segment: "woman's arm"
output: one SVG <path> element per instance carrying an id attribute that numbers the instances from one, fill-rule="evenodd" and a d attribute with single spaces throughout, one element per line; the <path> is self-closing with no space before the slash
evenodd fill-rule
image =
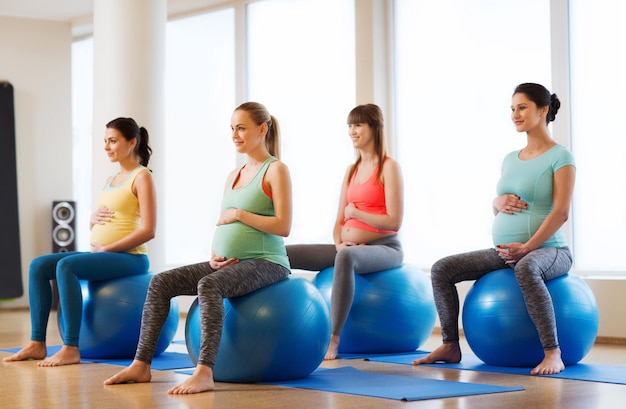
<path id="1" fill-rule="evenodd" d="M 342 240 L 341 235 L 342 229 L 345 222 L 345 209 L 347 205 L 347 191 L 349 179 L 350 172 L 353 165 L 348 167 L 346 171 L 341 185 L 341 189 L 336 219 L 333 228 L 333 239 L 337 252 L 342 244 Z"/>
<path id="2" fill-rule="evenodd" d="M 146 170 L 142 170 L 137 175 L 133 183 L 133 192 L 138 199 L 141 218 L 141 223 L 138 229 L 119 240 L 106 246 L 99 246 L 96 244 L 92 251 L 123 252 L 127 251 L 145 243 L 155 237 L 156 231 L 157 216 L 156 201 L 156 193 L 152 176 L 150 171 Z"/>
<path id="3" fill-rule="evenodd" d="M 385 192 L 385 199 L 387 210 L 387 214 L 375 214 L 366 212 L 358 209 L 353 206 L 348 206 L 345 210 L 344 216 L 347 218 L 355 218 L 364 222 L 373 227 L 383 230 L 399 231 L 403 218 L 404 191 L 402 173 L 399 164 L 394 160 L 389 158 L 385 161 L 382 175 Z"/>
<path id="4" fill-rule="evenodd" d="M 256 214 L 240 209 L 228 209 L 221 214 L 217 224 L 226 224 L 238 221 L 265 233 L 273 234 L 285 237 L 289 235 L 292 222 L 292 187 L 288 168 L 284 163 L 277 161 L 273 161 L 270 165 L 265 175 L 264 181 L 265 185 L 271 193 L 273 201 L 275 216 L 265 216 Z"/>

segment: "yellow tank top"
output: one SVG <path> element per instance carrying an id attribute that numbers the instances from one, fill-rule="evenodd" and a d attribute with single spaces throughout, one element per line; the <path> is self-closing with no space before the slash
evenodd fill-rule
<path id="1" fill-rule="evenodd" d="M 140 225 L 140 211 L 138 198 L 132 193 L 132 186 L 135 179 L 139 172 L 147 168 L 143 166 L 138 166 L 123 182 L 115 186 L 110 186 L 115 177 L 110 177 L 105 186 L 101 192 L 97 202 L 97 208 L 104 207 L 114 210 L 114 215 L 111 221 L 104 224 L 98 224 L 93 226 L 91 232 L 91 243 L 99 243 L 106 246 L 123 238 L 137 229 Z M 127 251 L 127 253 L 134 254 L 147 254 L 147 246 L 145 243 Z"/>

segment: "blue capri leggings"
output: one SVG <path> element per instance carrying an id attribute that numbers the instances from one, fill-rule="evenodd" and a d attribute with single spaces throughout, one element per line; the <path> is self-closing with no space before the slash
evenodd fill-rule
<path id="1" fill-rule="evenodd" d="M 147 273 L 149 266 L 148 255 L 110 252 L 93 253 L 87 252 L 65 252 L 51 254 L 38 257 L 31 261 L 29 273 L 29 297 L 31 321 L 31 340 L 45 343 L 47 326 L 52 303 L 52 290 L 50 284 L 50 280 L 56 280 L 59 292 L 59 303 L 63 312 L 64 324 L 63 343 L 69 346 L 78 346 L 79 335 L 82 318 L 82 291 L 78 280 L 99 281 Z"/>

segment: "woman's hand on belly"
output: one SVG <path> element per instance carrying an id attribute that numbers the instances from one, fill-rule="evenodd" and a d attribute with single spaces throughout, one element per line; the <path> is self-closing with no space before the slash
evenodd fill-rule
<path id="1" fill-rule="evenodd" d="M 518 213 L 528 208 L 528 204 L 524 201 L 516 194 L 505 194 L 495 198 L 492 204 L 495 209 L 499 212 L 510 214 Z"/>
<path id="2" fill-rule="evenodd" d="M 512 264 L 516 263 L 529 252 L 524 243 L 512 242 L 513 243 L 500 244 L 496 246 L 496 251 L 506 264 Z"/>
<path id="3" fill-rule="evenodd" d="M 102 244 L 98 243 L 91 243 L 91 251 L 92 253 L 105 252 L 104 247 Z"/>
<path id="4" fill-rule="evenodd" d="M 215 270 L 220 270 L 224 268 L 228 267 L 239 262 L 239 260 L 234 258 L 227 258 L 223 256 L 216 256 L 211 259 L 209 265 L 210 263 L 211 268 Z"/>
<path id="5" fill-rule="evenodd" d="M 373 232 L 352 227 L 348 227 L 344 226 L 341 231 L 341 236 L 342 244 L 353 245 L 366 244 L 377 239 L 388 236 L 388 233 Z"/>

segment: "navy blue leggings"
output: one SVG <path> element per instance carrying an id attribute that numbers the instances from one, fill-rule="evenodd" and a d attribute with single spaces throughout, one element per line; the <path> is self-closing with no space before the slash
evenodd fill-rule
<path id="1" fill-rule="evenodd" d="M 29 273 L 29 296 L 31 323 L 32 328 L 31 337 L 33 341 L 45 342 L 47 326 L 52 303 L 52 290 L 50 284 L 50 280 L 56 280 L 59 292 L 59 303 L 63 312 L 64 326 L 63 341 L 66 346 L 78 346 L 79 335 L 82 318 L 82 291 L 78 280 L 99 281 L 147 273 L 149 266 L 149 261 L 147 256 L 143 254 L 138 255 L 126 253 L 102 252 L 98 253 L 84 252 L 64 252 L 40 256 L 31 261 Z"/>

